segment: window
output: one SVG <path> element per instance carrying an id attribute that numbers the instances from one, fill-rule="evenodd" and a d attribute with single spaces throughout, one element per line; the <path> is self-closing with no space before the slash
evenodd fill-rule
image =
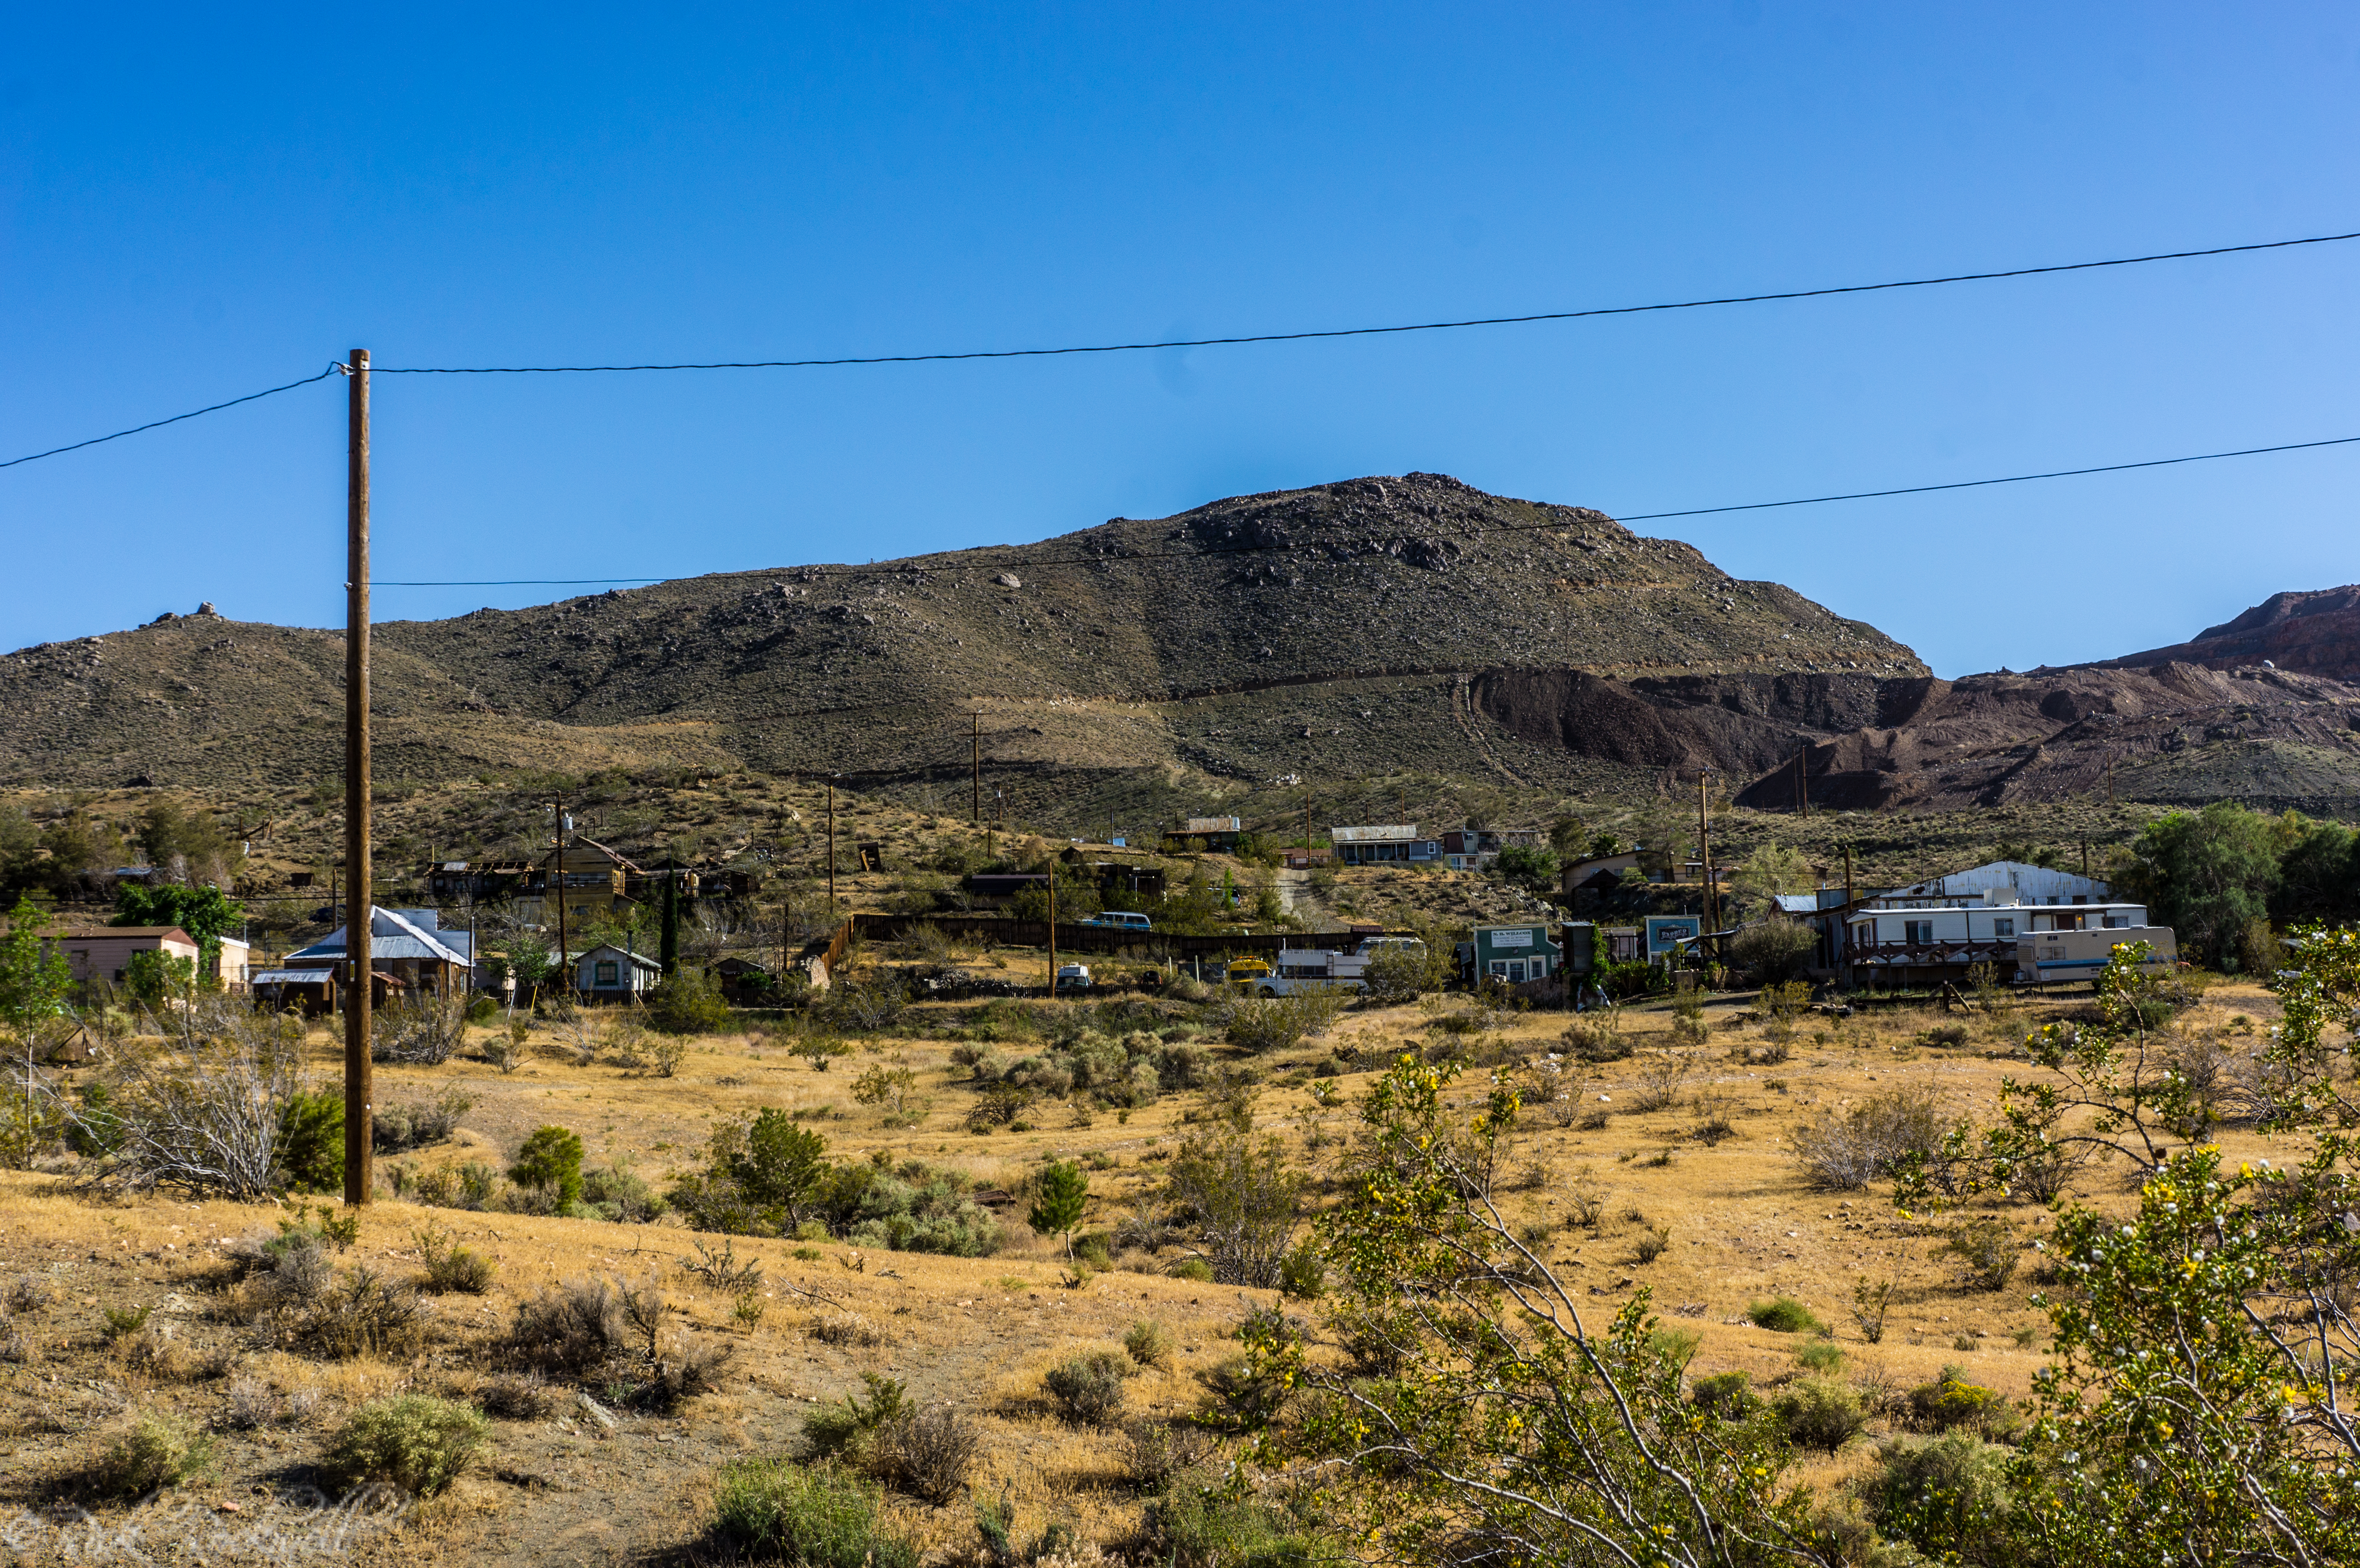
<path id="1" fill-rule="evenodd" d="M 2120 929 L 2127 927 L 2131 924 L 2127 916 L 2108 913 L 2103 916 L 2103 926 L 2106 929 Z"/>
<path id="2" fill-rule="evenodd" d="M 599 960 L 594 965 L 594 982 L 595 986 L 610 988 L 618 986 L 620 982 L 618 960 Z"/>
<path id="3" fill-rule="evenodd" d="M 1998 918 L 1994 920 L 1994 933 L 1996 938 L 2013 938 L 2016 934 L 2016 923 L 2013 918 Z"/>
<path id="4" fill-rule="evenodd" d="M 1931 943 L 1934 940 L 1933 931 L 1933 922 L 1912 920 L 1905 922 L 1905 942 L 1913 945 Z"/>

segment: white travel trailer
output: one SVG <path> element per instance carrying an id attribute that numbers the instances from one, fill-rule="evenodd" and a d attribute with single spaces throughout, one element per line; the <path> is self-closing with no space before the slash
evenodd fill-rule
<path id="1" fill-rule="evenodd" d="M 2111 960 L 2114 946 L 2145 942 L 2153 949 L 2152 958 L 2141 967 L 2149 974 L 2168 969 L 2177 964 L 2176 938 L 2172 928 L 2144 925 L 2127 928 L 2045 931 L 2022 936 L 2016 945 L 2016 979 L 2020 985 L 2094 979 Z"/>

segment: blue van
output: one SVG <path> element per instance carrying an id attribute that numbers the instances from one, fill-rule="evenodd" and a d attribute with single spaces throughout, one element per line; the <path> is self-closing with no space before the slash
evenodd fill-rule
<path id="1" fill-rule="evenodd" d="M 1083 926 L 1118 929 L 1142 932 L 1153 931 L 1152 920 L 1146 914 L 1125 911 L 1104 911 L 1081 922 Z"/>

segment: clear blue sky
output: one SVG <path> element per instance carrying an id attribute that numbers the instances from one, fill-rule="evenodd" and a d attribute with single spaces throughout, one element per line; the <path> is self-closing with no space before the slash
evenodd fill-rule
<path id="1" fill-rule="evenodd" d="M 1723 4 L 1685 5 L 749 7 L 16 9 L 0 83 L 0 458 L 17 455 L 306 375 L 355 345 L 388 365 L 800 357 L 1296 329 L 1797 288 L 2360 229 L 2360 16 L 2347 5 Z M 1633 513 L 2360 433 L 2353 245 L 1861 299 L 1399 338 L 1026 363 L 633 377 L 378 379 L 376 522 L 380 578 L 671 575 L 1040 539 L 1105 519 L 1363 474 L 1439 470 L 1491 491 Z M 1658 525 L 1741 576 L 1775 578 L 1911 643 L 1943 674 L 2103 657 L 2184 637 L 2270 593 L 2360 579 L 2359 448 L 2112 477 Z M 212 599 L 230 616 L 326 626 L 341 619 L 344 440 L 340 382 L 0 474 L 0 646 L 110 630 Z M 379 617 L 433 616 L 562 596 L 526 588 L 379 592 Z"/>

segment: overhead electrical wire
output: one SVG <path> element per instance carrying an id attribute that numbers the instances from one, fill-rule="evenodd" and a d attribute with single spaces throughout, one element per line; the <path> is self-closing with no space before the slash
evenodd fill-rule
<path id="1" fill-rule="evenodd" d="M 2221 452 L 1909 486 L 1617 516 L 1614 522 L 1629 523 L 1924 494 L 2136 470 L 2360 443 L 2360 435 Z M 971 571 L 1001 571 L 1065 565 L 1109 565 L 1136 560 L 1279 552 L 1317 546 L 1317 539 L 1275 544 L 1008 558 L 939 565 L 915 564 L 927 557 L 909 557 L 893 562 L 859 567 L 752 568 L 698 575 L 864 577 Z M 596 586 L 673 582 L 674 576 L 582 579 L 433 580 L 371 580 L 371 587 Z M 1452 536 L 1557 531 L 1569 526 L 1562 519 L 1541 523 L 1489 525 L 1459 530 Z"/>
<path id="2" fill-rule="evenodd" d="M 2333 243 L 2360 238 L 2359 232 L 2244 245 L 1983 272 L 1677 301 L 1412 323 L 1114 343 L 762 361 L 620 365 L 427 367 L 377 366 L 377 375 L 527 375 L 807 368 L 1079 355 L 1398 334 L 1567 321 L 1821 298 L 2081 271 Z"/>
<path id="3" fill-rule="evenodd" d="M 371 366 L 377 375 L 538 375 L 834 367 L 1084 355 L 1398 334 L 1557 321 L 1814 299 L 2049 275 L 2325 245 L 2360 239 L 2360 231 L 2096 260 L 1814 289 L 1559 311 L 1332 329 L 1093 344 L 778 360 L 628 365 L 479 366 Z M 334 365 L 316 376 L 98 437 L 1 462 L 4 469 L 62 454 L 235 407 L 328 378 L 344 367 Z"/>

